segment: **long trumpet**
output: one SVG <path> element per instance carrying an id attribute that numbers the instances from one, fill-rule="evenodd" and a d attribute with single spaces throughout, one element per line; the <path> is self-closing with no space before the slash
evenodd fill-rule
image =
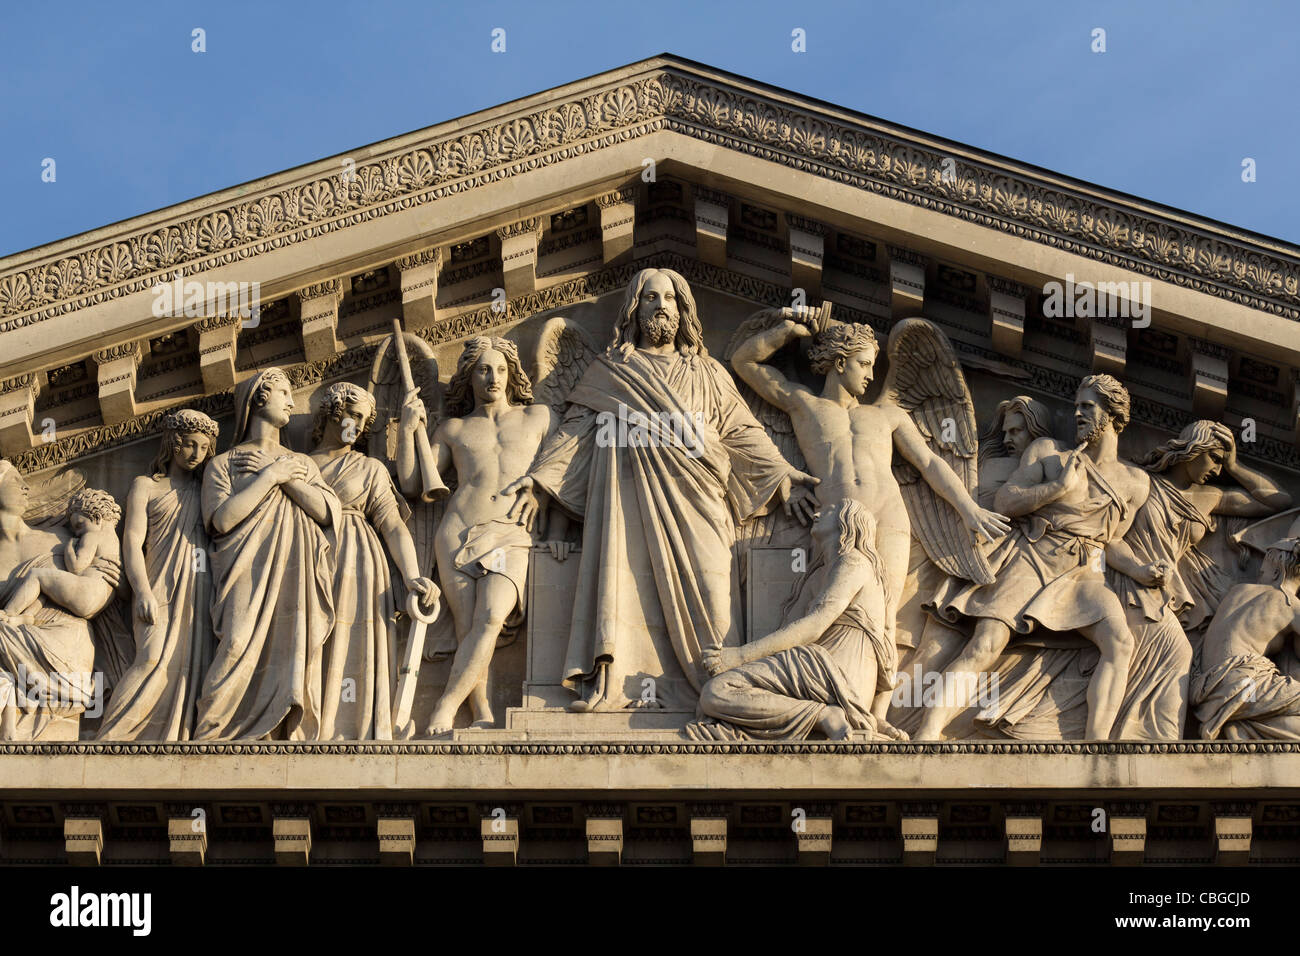
<path id="1" fill-rule="evenodd" d="M 425 428 L 421 427 L 415 431 L 415 445 L 422 481 L 421 499 L 426 502 L 432 502 L 447 496 L 451 492 L 441 479 Z M 400 320 L 393 319 L 394 337 L 393 345 L 395 350 L 405 391 L 409 395 L 415 388 L 404 341 Z"/>

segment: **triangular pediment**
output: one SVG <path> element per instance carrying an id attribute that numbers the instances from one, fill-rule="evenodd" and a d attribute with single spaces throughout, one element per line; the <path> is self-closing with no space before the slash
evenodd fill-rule
<path id="1" fill-rule="evenodd" d="M 47 467 L 151 433 L 164 410 L 188 403 L 222 413 L 231 384 L 254 367 L 284 363 L 300 385 L 361 373 L 395 314 L 436 346 L 558 309 L 582 309 L 620 288 L 636 266 L 670 265 L 704 288 L 763 305 L 788 301 L 794 287 L 833 301 L 842 315 L 886 327 L 908 309 L 940 318 L 962 355 L 1045 392 L 1064 395 L 1081 370 L 1147 369 L 1135 387 L 1135 418 L 1168 429 L 1207 409 L 1259 418 L 1261 441 L 1250 452 L 1279 466 L 1300 467 L 1293 445 L 1300 346 L 1300 249 L 677 58 L 664 55 L 0 260 L 0 447 L 27 471 Z M 1040 300 L 1047 282 L 1150 283 L 1150 325 L 1043 319 Z M 255 288 L 263 308 L 258 326 L 232 322 L 221 307 L 180 308 L 187 282 Z M 161 288 L 176 288 L 170 311 L 155 315 Z"/>

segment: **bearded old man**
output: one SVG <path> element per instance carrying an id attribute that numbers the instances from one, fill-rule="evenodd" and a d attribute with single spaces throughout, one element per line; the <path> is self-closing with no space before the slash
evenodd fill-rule
<path id="1" fill-rule="evenodd" d="M 818 481 L 787 463 L 744 403 L 727 371 L 707 354 L 695 303 L 684 277 L 670 270 L 646 269 L 634 276 L 621 307 L 610 347 L 592 362 L 570 396 L 564 423 L 544 445 L 529 474 L 502 491 L 519 496 L 514 507 L 524 513 L 536 508 L 538 491 L 586 522 L 563 681 L 581 697 L 570 706 L 576 712 L 648 705 L 670 710 L 694 710 L 707 675 L 701 664 L 703 650 L 741 644 L 741 598 L 734 549 L 735 525 L 780 503 L 805 522 L 815 510 L 810 488 Z M 629 422 L 632 428 L 613 428 L 613 422 Z"/>

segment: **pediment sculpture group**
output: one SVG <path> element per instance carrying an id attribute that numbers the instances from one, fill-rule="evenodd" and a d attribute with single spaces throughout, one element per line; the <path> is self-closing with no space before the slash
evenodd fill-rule
<path id="1" fill-rule="evenodd" d="M 957 739 L 980 736 L 1084 740 L 1299 739 L 1300 532 L 1287 492 L 1239 460 L 1234 432 L 1223 423 L 1197 420 L 1135 462 L 1119 457 L 1118 438 L 1130 419 L 1130 394 L 1112 375 L 1089 375 L 1078 383 L 1070 441 L 1054 433 L 1050 409 L 1027 395 L 1003 400 L 980 438 L 970 392 L 950 342 L 921 317 L 896 322 L 885 344 L 889 373 L 868 403 L 879 347 L 870 327 L 834 321 L 828 307 L 761 310 L 736 329 L 721 361 L 709 355 L 690 286 L 672 270 L 644 269 L 630 283 L 604 350 L 565 318 L 544 323 L 531 375 L 511 338 L 469 339 L 448 382 L 416 389 L 400 333 L 369 389 L 341 382 L 322 391 L 307 452 L 282 443 L 295 404 L 287 375 L 268 367 L 237 385 L 232 445 L 217 453 L 218 423 L 189 408 L 168 414 L 154 466 L 133 481 L 124 504 L 89 486 L 69 491 L 55 513 L 34 518 L 27 482 L 7 461 L 0 468 L 0 739 L 38 739 L 50 722 L 83 714 L 104 689 L 86 676 L 107 669 L 113 675 L 96 732 L 98 740 L 382 740 L 418 735 L 399 687 L 409 621 L 439 615 L 451 634 L 449 675 L 421 736 L 448 735 L 466 706 L 474 727 L 499 727 L 488 686 L 495 648 L 518 631 L 528 609 L 530 554 L 577 563 L 562 676 L 575 729 L 591 714 L 647 707 L 686 713 L 684 735 L 698 739 Z M 1200 547 L 1224 519 L 1251 519 L 1275 531 L 1257 548 L 1255 580 L 1241 580 Z M 781 605 L 780 625 L 746 639 L 744 586 Z M 778 589 L 757 581 L 758 548 L 789 555 L 794 576 Z"/>

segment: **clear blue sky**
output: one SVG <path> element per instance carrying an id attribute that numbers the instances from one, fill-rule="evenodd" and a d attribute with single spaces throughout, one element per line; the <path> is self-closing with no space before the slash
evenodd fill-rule
<path id="1" fill-rule="evenodd" d="M 881 0 L 866 2 L 639 3 L 354 0 L 301 3 L 176 0 L 42 4 L 6 0 L 0 25 L 0 255 L 13 253 L 667 51 L 925 131 L 1279 238 L 1300 242 L 1300 4 L 1292 2 L 940 2 Z M 507 29 L 507 52 L 491 53 L 491 30 Z M 1257 182 L 1241 182 L 1242 158 L 1257 160 Z M 205 29 L 207 53 L 191 52 L 191 29 Z M 791 30 L 806 30 L 807 53 L 791 52 Z M 1107 52 L 1091 52 L 1091 31 L 1105 28 Z M 56 183 L 41 182 L 43 158 L 56 159 Z"/>

